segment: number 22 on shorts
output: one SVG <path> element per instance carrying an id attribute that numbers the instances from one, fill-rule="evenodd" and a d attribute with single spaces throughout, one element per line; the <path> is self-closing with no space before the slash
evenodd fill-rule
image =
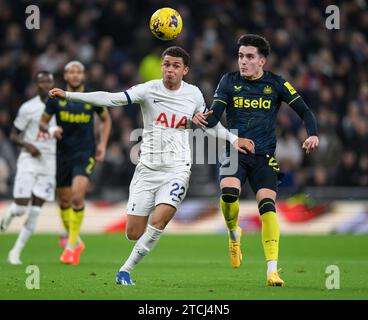
<path id="1" fill-rule="evenodd" d="M 171 188 L 170 195 L 172 197 L 172 201 L 178 202 L 183 200 L 182 197 L 185 193 L 186 190 L 184 186 L 179 186 L 181 185 L 177 182 L 175 182 L 171 184 Z"/>

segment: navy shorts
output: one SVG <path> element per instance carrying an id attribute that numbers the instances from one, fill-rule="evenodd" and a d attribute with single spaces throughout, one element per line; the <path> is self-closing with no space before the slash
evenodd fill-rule
<path id="1" fill-rule="evenodd" d="M 263 154 L 246 154 L 239 153 L 233 158 L 228 158 L 224 160 L 220 168 L 220 180 L 227 177 L 235 177 L 239 179 L 242 185 L 246 182 L 247 178 L 254 193 L 256 194 L 259 189 L 266 188 L 277 192 L 277 187 L 281 180 L 284 174 L 280 170 L 278 163 L 273 155 Z M 230 173 L 226 173 L 226 172 L 230 166 L 234 166 L 234 172 Z M 238 164 L 236 167 L 236 161 Z"/>
<path id="2" fill-rule="evenodd" d="M 72 181 L 75 176 L 80 175 L 85 176 L 90 179 L 95 163 L 95 159 L 91 154 L 87 154 L 81 153 L 82 154 L 77 154 L 71 157 L 68 157 L 64 155 L 57 155 L 56 162 L 57 167 L 56 174 L 56 180 L 57 188 L 64 187 L 68 187 L 72 185 Z"/>

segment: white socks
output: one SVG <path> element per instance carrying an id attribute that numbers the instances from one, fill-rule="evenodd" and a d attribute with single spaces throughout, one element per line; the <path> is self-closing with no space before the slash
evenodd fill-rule
<path id="1" fill-rule="evenodd" d="M 267 275 L 268 275 L 272 272 L 277 272 L 277 260 L 270 260 L 268 261 L 267 262 Z"/>
<path id="2" fill-rule="evenodd" d="M 38 217 L 41 212 L 41 207 L 33 206 L 31 206 L 30 209 L 27 219 L 24 224 L 19 234 L 15 244 L 12 250 L 12 251 L 17 253 L 19 256 L 27 241 L 35 229 Z"/>
<path id="3" fill-rule="evenodd" d="M 148 224 L 145 232 L 139 239 L 136 243 L 129 257 L 124 264 L 120 269 L 120 271 L 131 272 L 135 267 L 154 247 L 158 241 L 163 231 L 155 228 Z"/>
<path id="4" fill-rule="evenodd" d="M 19 205 L 14 202 L 13 202 L 10 207 L 10 209 L 9 209 L 12 216 L 21 216 L 25 214 L 27 210 L 28 206 L 25 206 Z"/>

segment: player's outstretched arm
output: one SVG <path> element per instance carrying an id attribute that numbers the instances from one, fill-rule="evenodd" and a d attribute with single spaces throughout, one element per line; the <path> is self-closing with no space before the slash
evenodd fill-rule
<path id="1" fill-rule="evenodd" d="M 232 145 L 238 152 L 243 153 L 245 154 L 249 152 L 251 153 L 255 153 L 255 145 L 253 141 L 249 139 L 245 138 L 240 138 L 235 134 L 226 129 L 221 123 L 222 122 L 218 122 L 213 128 L 209 128 L 205 129 L 206 132 L 212 136 L 217 137 L 221 139 L 229 141 Z"/>
<path id="2" fill-rule="evenodd" d="M 126 96 L 121 92 L 113 93 L 103 91 L 87 92 L 89 93 L 75 92 L 65 91 L 58 88 L 54 88 L 49 91 L 49 96 L 52 98 L 66 99 L 72 101 L 78 102 L 87 103 L 97 106 L 106 106 L 110 107 L 126 105 L 128 104 L 128 100 Z"/>
<path id="3" fill-rule="evenodd" d="M 212 127 L 208 127 L 208 123 L 207 118 L 213 114 L 214 110 L 212 110 L 205 112 L 199 112 L 194 115 L 192 119 L 192 122 L 200 127 L 212 136 L 221 138 L 221 139 L 229 141 L 233 146 L 237 150 L 242 153 L 246 154 L 248 152 L 255 153 L 255 145 L 253 141 L 249 139 L 245 138 L 240 138 L 236 135 L 227 130 L 219 121 L 216 121 L 216 125 Z"/>

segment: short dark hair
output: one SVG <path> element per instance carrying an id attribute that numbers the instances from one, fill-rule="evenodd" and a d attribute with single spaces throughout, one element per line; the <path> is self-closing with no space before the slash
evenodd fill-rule
<path id="1" fill-rule="evenodd" d="M 162 58 L 163 58 L 167 55 L 173 57 L 181 57 L 185 66 L 189 66 L 190 60 L 190 56 L 188 52 L 182 48 L 178 46 L 174 46 L 167 48 L 162 54 Z"/>
<path id="2" fill-rule="evenodd" d="M 267 39 L 261 36 L 254 34 L 245 34 L 240 37 L 237 44 L 238 45 L 238 49 L 242 46 L 253 46 L 257 48 L 259 53 L 265 57 L 269 56 L 270 50 L 271 50 L 270 45 Z"/>

